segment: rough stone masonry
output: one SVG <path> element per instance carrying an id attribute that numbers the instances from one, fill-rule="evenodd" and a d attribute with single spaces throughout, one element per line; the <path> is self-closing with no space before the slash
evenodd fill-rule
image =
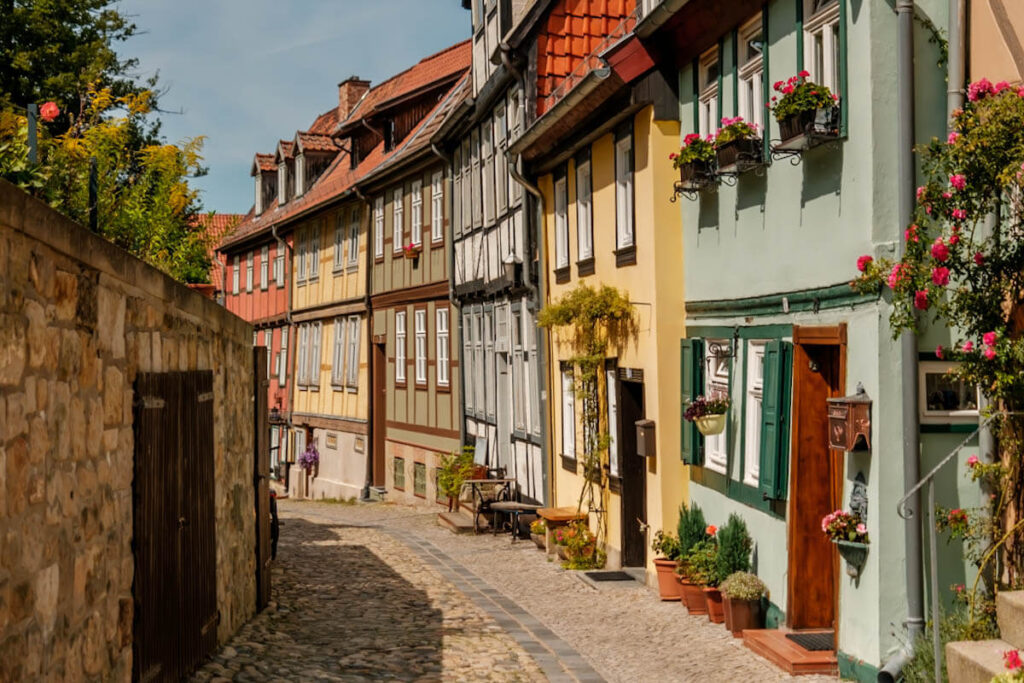
<path id="1" fill-rule="evenodd" d="M 217 602 L 220 613 L 218 640 L 224 643 L 255 611 L 254 497 L 252 482 L 253 423 L 251 327 L 222 308 L 48 208 L 11 185 L 0 180 L 0 681 L 42 680 L 130 680 L 132 667 L 132 580 L 133 383 L 138 372 L 214 369 Z"/>

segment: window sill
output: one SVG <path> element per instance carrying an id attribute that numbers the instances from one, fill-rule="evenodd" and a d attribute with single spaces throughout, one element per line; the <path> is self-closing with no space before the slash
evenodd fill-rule
<path id="1" fill-rule="evenodd" d="M 414 386 L 416 390 L 425 390 L 427 389 L 427 385 L 426 380 L 422 381 L 416 381 Z"/>
<path id="2" fill-rule="evenodd" d="M 595 272 L 595 260 L 592 256 L 577 262 L 577 273 L 578 277 L 582 277 L 594 274 Z"/>
<path id="3" fill-rule="evenodd" d="M 565 267 L 555 268 L 554 273 L 556 283 L 562 284 L 569 282 L 571 275 L 571 271 L 569 266 L 563 266 Z"/>
<path id="4" fill-rule="evenodd" d="M 562 468 L 575 474 L 578 472 L 578 465 L 577 460 L 573 457 L 562 454 L 560 456 L 561 464 Z"/>
<path id="5" fill-rule="evenodd" d="M 402 389 L 406 389 L 408 385 L 407 381 L 403 380 L 395 380 L 395 388 Z"/>
<path id="6" fill-rule="evenodd" d="M 336 274 L 335 275 L 343 273 L 346 267 L 342 264 L 335 264 L 332 269 L 332 274 Z"/>
<path id="7" fill-rule="evenodd" d="M 438 383 L 435 388 L 438 393 L 450 393 L 451 389 L 450 385 L 446 384 L 442 384 Z"/>
<path id="8" fill-rule="evenodd" d="M 636 245 L 630 245 L 630 246 L 615 250 L 616 262 L 616 267 L 621 267 L 633 265 L 637 264 L 636 253 Z"/>
<path id="9" fill-rule="evenodd" d="M 305 286 L 307 282 L 304 278 L 300 280 L 296 280 L 296 285 L 297 287 L 301 287 Z"/>
<path id="10" fill-rule="evenodd" d="M 354 262 L 348 264 L 346 269 L 348 273 L 352 273 L 358 271 L 359 266 L 358 262 Z"/>
<path id="11" fill-rule="evenodd" d="M 346 387 L 346 391 L 349 393 L 354 393 L 352 394 L 358 393 L 358 386 L 352 386 L 350 385 Z"/>
<path id="12" fill-rule="evenodd" d="M 332 390 L 337 392 L 344 391 L 345 387 L 343 386 L 345 385 L 332 383 L 331 386 Z"/>

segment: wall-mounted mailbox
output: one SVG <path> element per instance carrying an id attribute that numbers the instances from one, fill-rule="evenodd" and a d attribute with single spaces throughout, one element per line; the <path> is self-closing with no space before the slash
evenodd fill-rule
<path id="1" fill-rule="evenodd" d="M 870 449 L 871 409 L 872 402 L 864 390 L 862 385 L 858 384 L 857 393 L 851 396 L 827 399 L 829 430 L 829 444 L 830 448 L 848 451 Z"/>
<path id="2" fill-rule="evenodd" d="M 635 422 L 636 429 L 637 451 L 638 455 L 644 457 L 656 457 L 655 424 L 653 420 L 644 419 Z"/>

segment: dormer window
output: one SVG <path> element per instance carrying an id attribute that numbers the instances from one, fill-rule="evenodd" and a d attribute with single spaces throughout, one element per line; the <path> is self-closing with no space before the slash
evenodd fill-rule
<path id="1" fill-rule="evenodd" d="M 263 211 L 262 194 L 263 190 L 262 185 L 262 173 L 257 172 L 255 176 L 255 195 L 254 210 L 256 215 L 260 215 Z"/>
<path id="2" fill-rule="evenodd" d="M 395 123 L 394 119 L 388 119 L 384 124 L 383 128 L 384 140 L 384 149 L 385 153 L 392 151 L 396 142 L 395 135 Z"/>
<path id="3" fill-rule="evenodd" d="M 283 159 L 278 165 L 278 203 L 284 205 L 287 201 L 287 164 Z"/>
<path id="4" fill-rule="evenodd" d="M 301 153 L 296 155 L 295 168 L 295 193 L 296 197 L 303 196 L 305 189 L 305 155 Z"/>

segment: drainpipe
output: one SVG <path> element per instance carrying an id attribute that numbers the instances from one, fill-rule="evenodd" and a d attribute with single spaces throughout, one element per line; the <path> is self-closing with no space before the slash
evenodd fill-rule
<path id="1" fill-rule="evenodd" d="M 511 55 L 511 48 L 506 42 L 501 42 L 499 45 L 501 60 L 506 69 L 513 77 L 513 78 L 522 85 L 523 77 L 521 72 L 515 65 Z"/>
<path id="2" fill-rule="evenodd" d="M 899 257 L 904 256 L 905 244 L 901 237 L 903 226 L 911 220 L 915 199 L 915 168 L 913 155 L 914 133 L 914 0 L 896 0 L 897 27 L 898 219 L 896 239 Z M 923 562 L 921 528 L 921 493 L 916 493 L 909 499 L 904 525 L 906 561 L 907 616 L 907 644 L 883 666 L 878 675 L 877 681 L 888 683 L 899 679 L 903 668 L 913 655 L 915 642 L 924 629 L 923 594 Z M 918 424 L 918 394 L 917 339 L 912 332 L 906 331 L 900 337 L 900 348 L 902 396 L 902 437 L 905 491 L 909 491 L 920 479 L 920 451 Z"/>
<path id="3" fill-rule="evenodd" d="M 374 370 L 373 321 L 371 306 L 371 299 L 372 271 L 374 259 L 371 243 L 373 237 L 370 233 L 370 225 L 372 221 L 372 207 L 368 199 L 357 186 L 353 185 L 353 192 L 367 209 L 369 216 L 366 244 L 366 268 L 363 300 L 367 319 L 367 346 L 368 390 L 371 394 L 367 402 L 368 412 L 366 458 L 366 473 L 363 488 L 360 495 L 360 500 L 367 503 L 370 499 L 370 490 L 373 485 L 373 476 L 375 445 L 373 441 L 374 407 L 376 403 L 376 397 L 372 395 L 375 389 L 373 384 Z"/>
<path id="4" fill-rule="evenodd" d="M 963 90 L 965 82 L 966 14 L 965 4 L 967 0 L 949 0 L 949 24 L 947 106 L 948 123 L 951 119 L 953 111 L 963 106 Z"/>
<path id="5" fill-rule="evenodd" d="M 297 349 L 297 336 L 294 332 L 293 327 L 290 278 L 288 267 L 292 260 L 291 247 L 278 235 L 277 224 L 272 224 L 271 233 L 278 245 L 278 249 L 284 250 L 285 256 L 282 268 L 282 276 L 287 288 L 286 307 L 286 319 L 292 349 Z M 286 377 L 295 377 L 294 370 L 294 364 L 297 353 L 292 352 L 290 361 L 286 357 L 285 362 L 288 369 Z M 288 404 L 286 423 L 289 433 L 293 431 L 294 427 L 292 420 L 292 406 Z M 286 494 L 290 483 L 290 462 L 286 468 Z M 290 451 L 290 456 L 294 458 L 294 453 Z"/>
<path id="6" fill-rule="evenodd" d="M 463 332 L 461 310 L 455 295 L 455 264 L 454 225 L 448 237 L 451 246 L 446 250 L 448 283 L 448 297 L 451 314 L 449 318 L 449 329 L 455 328 L 455 348 L 461 350 L 463 342 Z M 443 175 L 445 186 L 446 207 L 450 216 L 454 216 L 454 204 L 452 174 L 448 172 L 451 165 L 451 158 L 438 148 L 437 144 L 431 141 L 430 150 L 444 163 L 445 171 Z M 459 409 L 459 440 L 460 446 L 466 443 L 465 438 L 466 427 L 465 420 L 465 399 L 463 391 L 459 391 L 460 400 Z M 465 360 L 460 356 L 460 362 L 464 364 Z M 460 382 L 462 376 L 460 372 Z"/>

